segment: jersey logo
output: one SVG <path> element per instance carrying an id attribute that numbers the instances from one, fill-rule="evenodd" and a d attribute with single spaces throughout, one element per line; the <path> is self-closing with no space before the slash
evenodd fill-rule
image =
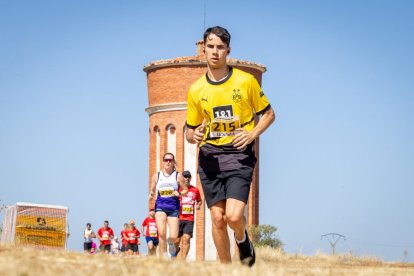
<path id="1" fill-rule="evenodd" d="M 263 97 L 264 96 L 264 92 L 262 90 L 260 93 L 260 97 Z"/>
<path id="2" fill-rule="evenodd" d="M 232 98 L 233 102 L 238 103 L 242 100 L 242 96 L 240 92 L 240 89 L 233 89 Z"/>
<path id="3" fill-rule="evenodd" d="M 204 98 L 203 98 L 200 100 L 207 102 L 208 104 L 208 97 Z"/>

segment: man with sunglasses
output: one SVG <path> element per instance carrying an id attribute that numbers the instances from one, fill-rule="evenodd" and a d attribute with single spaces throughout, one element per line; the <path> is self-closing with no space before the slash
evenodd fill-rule
<path id="1" fill-rule="evenodd" d="M 187 98 L 187 127 L 186 138 L 188 142 L 199 145 L 198 162 L 198 172 L 202 186 L 205 199 L 211 214 L 213 238 L 219 258 L 222 263 L 231 263 L 230 244 L 227 229 L 227 224 L 234 232 L 234 237 L 238 247 L 240 259 L 243 264 L 251 266 L 255 263 L 255 252 L 246 230 L 246 220 L 244 216 L 244 211 L 248 200 L 253 173 L 256 161 L 254 141 L 276 120 L 274 112 L 256 79 L 250 74 L 227 65 L 227 57 L 231 51 L 230 44 L 230 34 L 224 27 L 216 26 L 206 30 L 203 37 L 204 44 L 203 48 L 207 64 L 207 73 L 201 77 L 190 87 Z"/>
<path id="2" fill-rule="evenodd" d="M 187 170 L 182 173 L 186 185 L 188 189 L 187 195 L 180 195 L 180 218 L 178 237 L 175 244 L 177 249 L 178 259 L 186 259 L 190 248 L 190 240 L 193 236 L 194 222 L 195 209 L 200 210 L 202 202 L 199 190 L 195 187 L 191 185 L 191 172 Z M 179 246 L 182 240 L 182 248 Z M 181 192 L 181 188 L 179 191 Z"/>

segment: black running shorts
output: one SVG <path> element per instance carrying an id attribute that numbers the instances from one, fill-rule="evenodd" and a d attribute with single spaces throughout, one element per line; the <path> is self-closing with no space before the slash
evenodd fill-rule
<path id="1" fill-rule="evenodd" d="M 107 245 L 103 244 L 99 244 L 101 245 L 99 247 L 100 251 L 105 251 L 110 252 L 111 246 L 110 244 L 105 244 Z"/>
<path id="2" fill-rule="evenodd" d="M 133 252 L 139 252 L 138 249 L 138 244 L 134 244 L 128 243 L 128 247 L 127 245 L 128 250 L 131 250 Z"/>
<path id="3" fill-rule="evenodd" d="M 198 171 L 204 194 L 207 205 L 209 208 L 216 203 L 222 200 L 230 198 L 236 199 L 242 201 L 247 204 L 253 173 L 254 168 L 246 167 L 241 169 L 229 171 L 215 172 L 207 172 L 200 169 Z"/>
<path id="4" fill-rule="evenodd" d="M 179 230 L 178 237 L 182 237 L 184 233 L 185 234 L 188 234 L 191 238 L 193 237 L 194 221 L 186 220 L 180 220 L 179 226 Z"/>
<path id="5" fill-rule="evenodd" d="M 90 251 L 92 247 L 92 242 L 84 242 L 84 251 Z"/>

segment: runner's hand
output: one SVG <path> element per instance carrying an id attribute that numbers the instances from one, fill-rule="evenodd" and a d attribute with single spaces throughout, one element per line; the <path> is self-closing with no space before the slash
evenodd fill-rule
<path id="1" fill-rule="evenodd" d="M 232 145 L 239 150 L 243 150 L 247 145 L 254 141 L 254 137 L 252 137 L 251 133 L 242 128 L 239 128 L 235 131 L 237 131 L 237 133 L 234 137 L 233 142 L 232 140 Z"/>
<path id="2" fill-rule="evenodd" d="M 202 124 L 201 125 L 197 127 L 194 131 L 193 136 L 193 140 L 198 144 L 200 144 L 202 141 L 204 136 L 205 130 L 205 126 L 206 125 Z"/>

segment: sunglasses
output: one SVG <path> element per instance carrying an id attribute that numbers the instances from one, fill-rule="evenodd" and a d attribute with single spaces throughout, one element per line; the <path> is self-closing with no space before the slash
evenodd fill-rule
<path id="1" fill-rule="evenodd" d="M 189 179 L 192 177 L 190 176 L 184 176 L 184 178 Z"/>
<path id="2" fill-rule="evenodd" d="M 164 161 L 165 162 L 173 162 L 173 159 L 169 159 L 165 158 Z"/>

